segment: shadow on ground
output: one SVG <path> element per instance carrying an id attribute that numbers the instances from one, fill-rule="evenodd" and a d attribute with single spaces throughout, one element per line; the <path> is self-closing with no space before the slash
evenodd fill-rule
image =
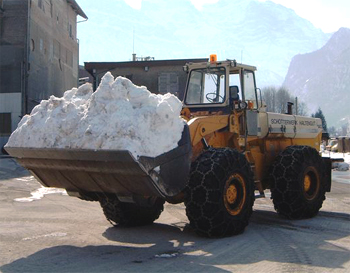
<path id="1" fill-rule="evenodd" d="M 90 245 L 83 247 L 68 245 L 56 246 L 41 250 L 27 257 L 15 261 L 0 268 L 0 272 L 109 272 L 113 271 L 122 272 L 134 272 L 138 271 L 149 272 L 181 272 L 185 271 L 194 272 L 223 272 L 238 271 L 234 266 L 243 265 L 252 270 L 257 263 L 270 261 L 281 270 L 297 272 L 305 265 L 309 270 L 313 267 L 319 271 L 321 266 L 325 271 L 333 269 L 344 269 L 344 264 L 350 261 L 350 250 L 333 243 L 337 240 L 349 236 L 349 215 L 345 214 L 322 212 L 316 218 L 298 221 L 291 221 L 281 218 L 274 212 L 256 210 L 253 214 L 250 225 L 243 234 L 228 238 L 210 239 L 198 237 L 194 232 L 183 223 L 167 225 L 157 223 L 150 226 L 132 228 L 110 227 L 103 234 L 106 245 Z"/>
<path id="2" fill-rule="evenodd" d="M 1 155 L 0 158 L 0 181 L 2 180 L 6 180 L 14 178 L 17 178 L 25 176 L 31 175 L 29 171 L 22 167 L 12 158 L 8 156 L 5 156 Z"/>

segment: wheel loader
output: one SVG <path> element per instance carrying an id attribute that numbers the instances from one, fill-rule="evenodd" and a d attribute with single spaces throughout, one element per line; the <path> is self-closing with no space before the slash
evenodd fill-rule
<path id="1" fill-rule="evenodd" d="M 275 210 L 282 216 L 291 219 L 309 218 L 315 216 L 321 208 L 327 192 L 331 190 L 331 160 L 320 156 L 322 124 L 320 119 L 294 115 L 290 106 L 287 113 L 281 114 L 267 112 L 260 90 L 256 87 L 255 76 L 256 67 L 238 63 L 234 60 L 218 61 L 215 55 L 211 55 L 207 63 L 187 63 L 183 68 L 188 75 L 181 116 L 187 121 L 177 148 L 156 157 L 141 156 L 136 159 L 128 150 L 94 150 L 6 147 L 7 152 L 31 172 L 42 185 L 49 187 L 57 187 L 66 189 L 68 194 L 89 201 L 99 201 L 107 219 L 114 225 L 133 226 L 153 223 L 163 211 L 164 202 L 175 204 L 184 202 L 190 225 L 200 235 L 210 237 L 230 236 L 243 232 L 251 216 L 255 198 L 265 197 L 265 191 L 270 190 Z"/>

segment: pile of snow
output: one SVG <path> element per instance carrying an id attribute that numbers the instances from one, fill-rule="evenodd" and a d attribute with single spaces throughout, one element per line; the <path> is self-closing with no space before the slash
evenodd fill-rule
<path id="1" fill-rule="evenodd" d="M 350 166 L 350 153 L 336 153 L 328 151 L 324 151 L 322 154 L 323 157 L 328 157 L 337 159 L 341 159 L 341 158 L 345 161 L 343 162 L 333 162 L 331 167 L 339 171 L 345 171 L 349 170 Z"/>
<path id="2" fill-rule="evenodd" d="M 349 164 L 345 162 L 341 162 L 341 164 L 340 162 L 337 168 L 339 171 L 345 171 L 349 170 Z"/>
<path id="3" fill-rule="evenodd" d="M 349 170 L 349 164 L 345 162 L 334 162 L 332 165 L 333 168 L 339 171 L 345 171 Z"/>
<path id="4" fill-rule="evenodd" d="M 128 150 L 136 157 L 142 155 L 154 157 L 175 148 L 182 135 L 184 122 L 179 115 L 183 104 L 172 94 L 159 95 L 153 94 L 143 86 L 136 86 L 128 79 L 121 77 L 114 79 L 111 73 L 107 72 L 102 79 L 101 83 L 94 93 L 90 84 L 85 84 L 78 88 L 74 88 L 65 92 L 62 98 L 51 96 L 48 100 L 44 100 L 32 110 L 31 114 L 23 117 L 18 126 L 11 136 L 6 146 L 13 147 L 64 148 L 119 150 Z"/>

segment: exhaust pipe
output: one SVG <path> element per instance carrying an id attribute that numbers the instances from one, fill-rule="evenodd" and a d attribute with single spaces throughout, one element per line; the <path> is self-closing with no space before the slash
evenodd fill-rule
<path id="1" fill-rule="evenodd" d="M 288 102 L 287 105 L 287 113 L 288 115 L 292 115 L 293 113 L 293 105 L 295 105 L 291 102 Z"/>

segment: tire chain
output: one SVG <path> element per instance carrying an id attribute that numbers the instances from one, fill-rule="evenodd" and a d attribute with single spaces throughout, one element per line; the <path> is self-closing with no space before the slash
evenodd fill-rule
<path id="1" fill-rule="evenodd" d="M 234 221 L 227 220 L 228 216 L 222 197 L 223 186 L 231 170 L 238 170 L 251 181 L 249 181 L 254 187 L 253 175 L 249 164 L 244 155 L 239 153 L 235 150 L 227 148 L 220 148 L 216 149 L 210 148 L 202 153 L 192 164 L 190 177 L 188 186 L 185 191 L 185 199 L 186 213 L 191 225 L 199 235 L 210 237 L 217 237 L 228 236 L 241 233 L 248 224 L 249 218 L 252 212 L 252 208 L 254 201 L 254 189 L 246 189 L 250 196 L 247 198 L 249 203 L 244 210 L 244 215 L 238 215 Z"/>
<path id="2" fill-rule="evenodd" d="M 160 199 L 156 200 L 153 206 L 149 207 L 144 207 L 136 204 L 130 203 L 124 203 L 120 202 L 116 196 L 109 196 L 100 199 L 100 204 L 107 219 L 113 226 L 119 224 L 123 226 L 137 226 L 150 224 L 154 222 L 160 215 L 164 208 L 164 201 Z"/>
<path id="3" fill-rule="evenodd" d="M 271 189 L 272 197 L 275 209 L 278 213 L 290 219 L 297 219 L 314 217 L 322 206 L 323 200 L 325 200 L 324 170 L 325 170 L 322 159 L 318 153 L 317 150 L 308 146 L 289 146 L 276 158 L 271 168 L 270 173 Z M 320 187 L 318 195 L 313 202 L 308 202 L 303 196 L 303 190 L 300 179 L 301 179 L 301 173 L 308 164 L 314 165 L 320 173 Z"/>

